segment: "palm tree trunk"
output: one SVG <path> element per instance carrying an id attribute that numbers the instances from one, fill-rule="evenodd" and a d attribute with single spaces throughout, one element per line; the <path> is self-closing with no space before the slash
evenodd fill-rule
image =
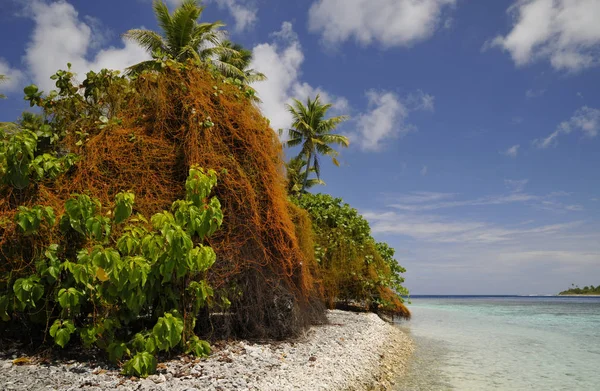
<path id="1" fill-rule="evenodd" d="M 310 171 L 310 163 L 313 155 L 311 150 L 308 155 L 306 173 L 304 179 L 302 187 L 300 193 L 300 197 L 305 190 L 307 184 Z"/>

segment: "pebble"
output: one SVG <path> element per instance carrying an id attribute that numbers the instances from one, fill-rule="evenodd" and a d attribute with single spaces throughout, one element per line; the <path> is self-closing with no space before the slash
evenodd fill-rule
<path id="1" fill-rule="evenodd" d="M 165 363 L 158 373 L 140 381 L 124 377 L 115 368 L 91 367 L 85 364 L 73 362 L 49 365 L 30 365 L 14 366 L 11 359 L 0 359 L 0 390 L 8 389 L 18 391 L 33 390 L 134 391 L 197 391 L 201 390 L 224 391 L 232 390 L 259 391 L 315 390 L 324 391 L 351 390 L 391 390 L 393 385 L 393 379 L 404 371 L 408 360 L 414 349 L 411 339 L 397 328 L 383 321 L 375 314 L 360 314 L 334 310 L 327 313 L 330 325 L 314 326 L 301 338 L 283 343 L 256 344 L 245 341 L 232 342 L 217 350 L 207 359 L 196 362 L 176 359 Z"/>

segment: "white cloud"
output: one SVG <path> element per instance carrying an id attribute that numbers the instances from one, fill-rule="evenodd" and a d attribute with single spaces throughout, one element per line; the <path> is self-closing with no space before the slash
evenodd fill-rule
<path id="1" fill-rule="evenodd" d="M 325 43 L 332 45 L 352 38 L 362 45 L 369 45 L 376 41 L 384 47 L 403 46 L 411 46 L 432 36 L 436 30 L 440 27 L 443 11 L 455 4 L 456 0 L 338 0 L 317 0 L 312 5 L 309 11 L 309 31 L 321 33 Z"/>
<path id="2" fill-rule="evenodd" d="M 396 202 L 416 204 L 423 203 L 433 202 L 455 197 L 457 195 L 454 193 L 444 193 L 436 192 L 419 191 L 394 197 L 394 199 Z"/>
<path id="3" fill-rule="evenodd" d="M 6 79 L 0 83 L 0 93 L 5 93 L 19 90 L 22 86 L 25 79 L 23 72 L 17 69 L 11 67 L 7 61 L 0 57 L 0 75 L 6 76 Z"/>
<path id="4" fill-rule="evenodd" d="M 228 10 L 235 22 L 234 31 L 237 32 L 242 32 L 251 29 L 255 24 L 258 18 L 257 17 L 258 10 L 254 4 L 254 0 L 205 0 L 206 3 L 216 3 L 219 8 Z M 172 7 L 176 7 L 181 4 L 182 0 L 166 0 L 167 4 Z"/>
<path id="5" fill-rule="evenodd" d="M 505 180 L 505 186 L 508 188 L 509 192 L 502 194 L 498 194 L 469 199 L 458 199 L 458 194 L 450 193 L 442 193 L 416 192 L 387 197 L 388 207 L 398 210 L 411 213 L 466 207 L 470 208 L 499 205 L 509 205 L 522 204 L 527 205 L 539 210 L 546 210 L 558 213 L 570 212 L 584 210 L 581 205 L 566 204 L 560 201 L 561 198 L 567 197 L 571 194 L 560 192 L 555 192 L 544 195 L 537 195 L 523 192 L 529 180 L 526 179 L 522 180 Z"/>
<path id="6" fill-rule="evenodd" d="M 255 24 L 257 20 L 257 8 L 248 1 L 242 0 L 211 0 L 218 4 L 220 8 L 227 8 L 235 21 L 235 25 L 234 30 L 237 32 L 241 32 L 252 28 Z"/>
<path id="7" fill-rule="evenodd" d="M 24 58 L 32 77 L 41 88 L 47 92 L 55 87 L 49 77 L 59 69 L 66 69 L 67 63 L 71 62 L 73 71 L 81 78 L 90 70 L 99 70 L 103 68 L 122 70 L 129 66 L 141 61 L 149 59 L 149 55 L 141 48 L 132 42 L 124 41 L 121 48 L 110 47 L 99 51 L 92 57 L 91 49 L 104 38 L 96 33 L 97 25 L 93 30 L 89 23 L 80 20 L 78 12 L 72 5 L 64 1 L 60 1 L 48 4 L 40 1 L 33 1 L 26 9 L 27 15 L 33 19 L 35 24 Z"/>
<path id="8" fill-rule="evenodd" d="M 443 192 L 414 192 L 400 195 L 386 194 L 384 209 L 360 211 L 369 220 L 375 239 L 386 241 L 396 249 L 396 258 L 408 271 L 406 275 L 408 288 L 415 294 L 458 294 L 555 293 L 563 289 L 565 275 L 572 281 L 591 281 L 599 276 L 600 254 L 600 225 L 593 220 L 568 219 L 572 215 L 555 213 L 558 207 L 567 210 L 579 210 L 581 206 L 559 205 L 557 197 L 569 197 L 568 193 L 556 192 L 541 196 L 524 193 L 528 180 L 505 180 L 509 193 L 462 200 L 459 194 Z M 537 209 L 525 210 L 521 205 L 531 206 Z M 543 277 L 531 281 L 532 274 Z M 545 207 L 548 202 L 551 213 L 547 213 Z M 449 209 L 464 206 L 461 210 Z"/>
<path id="9" fill-rule="evenodd" d="M 517 66 L 523 66 L 538 60 L 549 60 L 553 68 L 558 70 L 575 71 L 598 65 L 600 61 L 600 25 L 597 20 L 597 15 L 600 15 L 600 2 L 596 0 L 517 0 L 508 10 L 514 21 L 513 29 L 505 36 L 498 36 L 483 46 L 497 46 L 509 52 Z"/>
<path id="10" fill-rule="evenodd" d="M 520 146 L 519 144 L 509 147 L 507 150 L 501 152 L 505 155 L 511 157 L 517 157 Z"/>
<path id="11" fill-rule="evenodd" d="M 426 176 L 428 173 L 428 166 L 424 165 L 420 171 L 421 176 Z"/>
<path id="12" fill-rule="evenodd" d="M 556 146 L 558 143 L 557 139 L 562 134 L 566 135 L 579 130 L 585 137 L 592 138 L 596 137 L 600 129 L 600 110 L 591 108 L 584 106 L 576 111 L 574 115 L 567 121 L 562 122 L 553 133 L 543 139 L 537 139 L 533 141 L 533 144 L 539 148 L 545 149 L 551 146 Z"/>
<path id="13" fill-rule="evenodd" d="M 292 122 L 291 114 L 287 111 L 286 104 L 292 104 L 292 98 L 296 98 L 302 101 L 309 97 L 313 98 L 319 93 L 322 101 L 332 103 L 334 112 L 345 113 L 349 108 L 348 101 L 341 97 L 335 97 L 320 87 L 314 87 L 305 82 L 301 81 L 301 66 L 304 60 L 304 54 L 297 35 L 293 29 L 293 25 L 289 22 L 284 22 L 280 31 L 272 34 L 273 42 L 260 44 L 254 47 L 251 68 L 263 73 L 268 77 L 266 81 L 258 82 L 253 86 L 257 91 L 259 97 L 262 101 L 260 105 L 264 115 L 270 120 L 272 128 L 276 130 L 289 128 Z"/>
<path id="14" fill-rule="evenodd" d="M 419 110 L 430 111 L 430 112 L 434 111 L 435 97 L 429 94 L 424 93 L 422 90 L 418 90 L 417 92 L 409 94 L 406 100 L 406 103 L 410 110 Z"/>
<path id="15" fill-rule="evenodd" d="M 452 219 L 434 215 L 399 214 L 394 212 L 385 212 L 381 213 L 367 212 L 362 215 L 369 220 L 374 234 L 393 234 L 407 236 L 415 239 L 443 243 L 491 243 L 502 242 L 520 239 L 525 235 L 532 236 L 560 233 L 581 225 L 582 221 L 577 221 L 565 223 L 543 225 L 526 228 L 520 228 L 504 227 L 481 221 L 468 221 Z"/>
<path id="16" fill-rule="evenodd" d="M 349 135 L 353 141 L 356 141 L 363 150 L 374 151 L 381 149 L 384 145 L 384 141 L 402 136 L 415 129 L 413 126 L 404 123 L 409 114 L 409 110 L 400 100 L 396 94 L 390 92 L 370 90 L 366 94 L 368 99 L 369 111 L 359 116 L 357 120 L 357 133 Z"/>
<path id="17" fill-rule="evenodd" d="M 349 134 L 350 140 L 358 144 L 360 148 L 366 151 L 377 151 L 383 148 L 385 143 L 390 140 L 401 137 L 413 131 L 417 130 L 416 126 L 406 123 L 410 113 L 417 110 L 434 111 L 434 97 L 419 90 L 415 93 L 409 94 L 406 98 L 402 100 L 393 92 L 386 91 L 368 90 L 366 94 L 368 101 L 368 111 L 357 116 L 356 125 L 356 131 Z"/>

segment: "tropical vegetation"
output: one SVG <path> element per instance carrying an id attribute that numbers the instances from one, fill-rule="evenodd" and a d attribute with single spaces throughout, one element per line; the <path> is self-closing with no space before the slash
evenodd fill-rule
<path id="1" fill-rule="evenodd" d="M 344 116 L 325 118 L 333 104 L 322 102 L 318 94 L 315 99 L 307 98 L 306 106 L 299 99 L 294 99 L 293 104 L 287 106 L 293 119 L 292 126 L 288 131 L 287 147 L 293 147 L 300 146 L 300 151 L 298 157 L 294 164 L 304 161 L 304 173 L 298 192 L 303 193 L 309 185 L 309 176 L 312 171 L 316 174 L 317 180 L 320 180 L 320 170 L 319 155 L 330 156 L 335 166 L 340 165 L 336 158 L 339 153 L 331 146 L 335 144 L 345 147 L 349 147 L 349 142 L 346 136 L 333 133 L 336 127 L 348 118 Z"/>
<path id="2" fill-rule="evenodd" d="M 171 14 L 163 3 L 155 1 L 153 6 L 163 33 L 132 29 L 126 34 L 153 53 L 153 59 L 135 66 L 125 75 L 113 70 L 89 71 L 79 83 L 69 64 L 51 77 L 57 89 L 44 93 L 35 85 L 24 87 L 25 100 L 41 114 L 25 113 L 13 123 L 0 123 L 0 336 L 51 345 L 62 350 L 77 346 L 100 349 L 128 375 L 144 377 L 154 372 L 161 352 L 180 352 L 202 357 L 210 353 L 210 338 L 244 337 L 281 339 L 300 334 L 308 325 L 324 321 L 324 305 L 350 304 L 374 311 L 410 316 L 402 302 L 404 269 L 395 261 L 393 248 L 372 238 L 368 222 L 339 198 L 307 192 L 313 185 L 322 184 L 319 156 L 330 156 L 337 165 L 335 145 L 348 146 L 347 138 L 333 132 L 345 116 L 326 118 L 331 105 L 309 97 L 305 105 L 296 99 L 289 109 L 295 118 L 287 145 L 301 150 L 287 165 L 287 182 L 284 176 L 281 143 L 255 104 L 256 96 L 249 84 L 265 77 L 250 68 L 251 52 L 220 38 L 219 23 L 197 23 L 203 9 L 194 1 L 187 0 Z"/>
<path id="3" fill-rule="evenodd" d="M 409 317 L 410 313 L 403 304 L 403 297 L 409 294 L 402 284 L 404 280 L 402 275 L 405 271 L 394 258 L 394 250 L 385 243 L 378 243 L 371 235 L 369 224 L 358 212 L 340 199 L 324 194 L 316 194 L 304 193 L 297 199 L 293 198 L 297 204 L 308 212 L 314 233 L 314 246 L 318 269 L 324 291 L 324 296 L 330 307 L 340 304 L 352 304 L 376 311 Z"/>
<path id="4" fill-rule="evenodd" d="M 580 287 L 575 285 L 573 283 L 571 288 L 566 290 L 559 293 L 559 295 L 600 295 L 600 285 L 599 285 L 595 287 L 592 285 L 581 288 Z"/>
<path id="5" fill-rule="evenodd" d="M 225 25 L 221 22 L 205 23 L 198 23 L 205 7 L 199 6 L 197 0 L 185 0 L 171 14 L 166 4 L 160 0 L 154 0 L 153 7 L 157 21 L 162 31 L 159 33 L 151 30 L 137 29 L 131 29 L 125 33 L 124 37 L 137 43 L 145 49 L 152 55 L 153 59 L 139 63 L 129 68 L 130 73 L 138 74 L 143 70 L 158 70 L 161 62 L 168 59 L 179 62 L 191 60 L 199 64 L 213 65 L 225 75 L 247 81 L 260 79 L 260 75 L 246 69 L 251 59 L 251 53 L 241 50 L 241 46 L 233 45 L 228 41 L 222 41 L 223 33 L 219 30 Z"/>

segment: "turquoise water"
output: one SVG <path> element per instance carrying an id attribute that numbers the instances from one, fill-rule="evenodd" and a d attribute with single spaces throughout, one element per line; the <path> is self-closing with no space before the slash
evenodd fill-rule
<path id="1" fill-rule="evenodd" d="M 412 336 L 416 344 L 416 351 L 410 362 L 408 374 L 397 382 L 398 390 L 600 390 L 600 298 L 579 297 L 412 297 L 409 307 L 413 315 L 412 320 L 398 325 Z"/>

